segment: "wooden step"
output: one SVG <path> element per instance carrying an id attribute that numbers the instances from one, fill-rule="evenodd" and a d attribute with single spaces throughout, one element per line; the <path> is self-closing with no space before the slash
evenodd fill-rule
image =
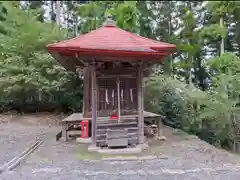
<path id="1" fill-rule="evenodd" d="M 97 120 L 96 123 L 99 124 L 110 124 L 125 123 L 131 122 L 135 122 L 139 121 L 135 118 L 130 118 L 132 119 L 121 119 L 120 121 L 116 120 Z"/>
<path id="2" fill-rule="evenodd" d="M 132 137 L 128 139 L 130 140 L 128 141 L 132 141 L 131 142 L 136 140 L 137 142 L 138 138 L 139 137 Z M 106 142 L 106 139 L 99 139 L 101 140 L 96 140 L 96 142 L 100 142 L 101 143 Z"/>
<path id="3" fill-rule="evenodd" d="M 102 139 L 100 140 L 96 140 L 96 142 L 97 146 L 103 147 L 107 146 L 107 142 L 106 139 Z M 131 145 L 136 145 L 138 142 L 138 137 L 132 137 L 128 139 L 128 144 Z"/>
<path id="4" fill-rule="evenodd" d="M 108 129 L 113 130 L 127 130 L 127 134 L 125 133 L 122 135 L 127 135 L 128 143 L 128 144 L 133 145 L 137 144 L 138 142 L 138 123 L 136 118 L 132 118 L 134 119 L 129 119 L 121 120 L 120 122 L 112 120 L 113 121 L 105 121 L 99 122 L 97 123 L 96 138 L 96 142 L 97 146 L 107 146 L 107 135 Z"/>
<path id="5" fill-rule="evenodd" d="M 129 123 L 125 123 L 117 124 L 101 124 L 97 125 L 97 129 L 110 129 L 108 128 L 115 129 L 123 129 L 128 128 L 137 127 L 137 123 L 133 122 Z"/>
<path id="6" fill-rule="evenodd" d="M 106 139 L 107 134 L 106 133 L 104 134 L 98 134 L 97 133 L 96 138 L 100 140 L 101 139 Z M 138 136 L 138 133 L 127 133 L 128 137 L 130 138 L 136 136 L 134 137 Z"/>
<path id="7" fill-rule="evenodd" d="M 138 132 L 138 128 L 136 127 L 130 127 L 126 128 L 128 131 L 128 133 L 137 133 Z M 107 128 L 105 129 L 97 129 L 96 134 L 102 135 L 100 134 L 106 134 L 107 130 Z M 111 129 L 119 129 L 117 128 L 112 128 L 111 126 Z"/>

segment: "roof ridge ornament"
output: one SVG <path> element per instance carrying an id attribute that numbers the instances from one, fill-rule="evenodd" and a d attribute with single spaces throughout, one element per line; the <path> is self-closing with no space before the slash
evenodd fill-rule
<path id="1" fill-rule="evenodd" d="M 103 26 L 117 27 L 116 26 L 116 22 L 113 20 L 111 15 L 108 15 L 106 18 L 105 22 L 104 20 Z"/>

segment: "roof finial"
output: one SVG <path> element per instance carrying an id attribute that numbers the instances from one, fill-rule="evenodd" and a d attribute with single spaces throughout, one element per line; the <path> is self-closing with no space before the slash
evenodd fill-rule
<path id="1" fill-rule="evenodd" d="M 106 19 L 104 23 L 103 22 L 103 26 L 114 26 L 115 27 L 116 26 L 116 22 L 112 19 L 112 15 L 108 14 L 107 16 L 106 14 Z"/>

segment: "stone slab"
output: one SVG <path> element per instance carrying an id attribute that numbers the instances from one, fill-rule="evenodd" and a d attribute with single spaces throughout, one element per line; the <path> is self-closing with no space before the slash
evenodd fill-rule
<path id="1" fill-rule="evenodd" d="M 160 156 L 148 155 L 146 156 L 119 156 L 111 157 L 103 158 L 100 160 L 105 161 L 145 161 L 149 160 L 162 159 L 168 159 L 168 157 L 166 156 Z"/>
<path id="2" fill-rule="evenodd" d="M 81 135 L 81 131 L 79 130 L 70 130 L 72 131 L 68 131 L 67 134 L 72 135 L 79 135 L 80 136 Z"/>
<path id="3" fill-rule="evenodd" d="M 141 153 L 142 149 L 137 147 L 133 148 L 129 148 L 113 149 L 102 149 L 98 150 L 99 153 L 106 154 L 130 154 Z"/>
<path id="4" fill-rule="evenodd" d="M 88 146 L 88 151 L 91 152 L 99 152 L 97 151 L 101 149 L 101 148 L 96 146 L 95 144 L 92 144 Z"/>
<path id="5" fill-rule="evenodd" d="M 103 161 L 137 161 L 138 159 L 138 157 L 136 156 L 130 156 L 126 157 L 122 156 L 116 156 L 116 157 L 102 158 Z"/>
<path id="6" fill-rule="evenodd" d="M 135 147 L 140 148 L 143 150 L 147 150 L 149 147 L 149 145 L 145 143 L 143 144 L 139 144 Z"/>
<path id="7" fill-rule="evenodd" d="M 92 143 L 92 139 L 90 138 L 76 138 L 76 142 L 78 143 L 85 144 L 91 144 Z"/>

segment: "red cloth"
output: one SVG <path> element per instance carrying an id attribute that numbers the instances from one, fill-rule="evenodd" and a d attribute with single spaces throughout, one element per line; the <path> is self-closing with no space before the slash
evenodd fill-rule
<path id="1" fill-rule="evenodd" d="M 118 118 L 118 114 L 116 113 L 114 113 L 110 115 L 110 120 L 117 120 Z"/>

